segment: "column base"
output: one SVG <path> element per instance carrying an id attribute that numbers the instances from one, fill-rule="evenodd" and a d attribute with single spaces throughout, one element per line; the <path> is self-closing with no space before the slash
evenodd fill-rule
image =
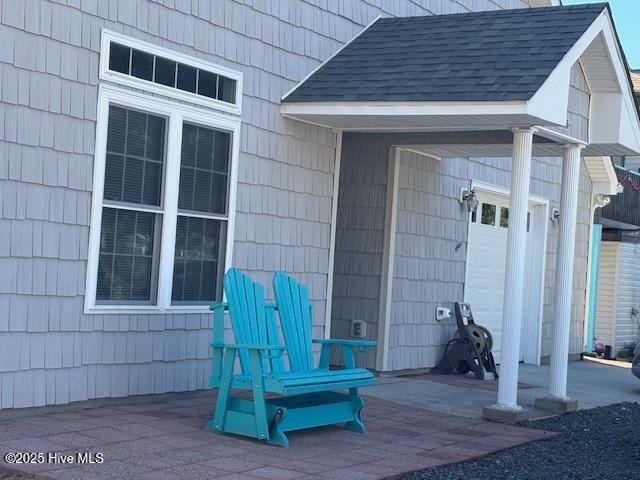
<path id="1" fill-rule="evenodd" d="M 573 399 L 550 396 L 545 396 L 541 397 L 535 398 L 535 406 L 540 409 L 560 414 L 575 411 L 578 409 L 578 401 Z"/>
<path id="2" fill-rule="evenodd" d="M 500 423 L 513 423 L 527 419 L 529 415 L 529 411 L 521 407 L 515 408 L 508 407 L 497 404 L 483 407 L 482 413 L 482 417 L 487 420 Z"/>

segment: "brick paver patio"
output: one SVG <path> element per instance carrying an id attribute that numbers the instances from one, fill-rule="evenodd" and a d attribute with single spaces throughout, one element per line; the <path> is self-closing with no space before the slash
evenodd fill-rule
<path id="1" fill-rule="evenodd" d="M 290 433 L 291 447 L 286 449 L 243 438 L 207 431 L 202 428 L 212 413 L 215 393 L 201 392 L 189 398 L 134 405 L 103 407 L 65 413 L 54 413 L 0 421 L 0 455 L 10 452 L 59 452 L 65 454 L 80 452 L 101 452 L 104 456 L 103 464 L 65 465 L 56 464 L 10 465 L 15 469 L 45 478 L 72 480 L 111 479 L 247 479 L 345 479 L 362 480 L 386 478 L 429 467 L 467 460 L 507 448 L 554 435 L 548 432 L 498 424 L 411 407 L 366 396 L 365 421 L 369 432 L 358 434 L 337 426 Z"/>

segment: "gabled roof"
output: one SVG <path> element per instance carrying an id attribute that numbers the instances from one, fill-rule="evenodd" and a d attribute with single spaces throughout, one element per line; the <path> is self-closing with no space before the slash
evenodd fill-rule
<path id="1" fill-rule="evenodd" d="M 282 102 L 409 101 L 501 101 L 531 99 L 561 60 L 608 5 L 603 3 L 573 6 L 490 11 L 447 15 L 379 19 L 315 72 L 284 98 Z"/>

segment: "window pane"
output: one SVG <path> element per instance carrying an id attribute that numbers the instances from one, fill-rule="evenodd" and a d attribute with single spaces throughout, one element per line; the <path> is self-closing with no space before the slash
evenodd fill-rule
<path id="1" fill-rule="evenodd" d="M 217 81 L 218 77 L 217 75 L 203 70 L 199 70 L 198 85 L 198 94 L 206 96 L 212 98 L 216 98 L 217 90 Z"/>
<path id="2" fill-rule="evenodd" d="M 482 203 L 481 223 L 485 225 L 495 225 L 495 220 L 496 206 L 491 204 L 486 204 Z"/>
<path id="3" fill-rule="evenodd" d="M 107 137 L 107 151 L 105 173 L 104 200 L 108 200 L 158 206 L 161 204 L 161 192 L 164 155 L 165 118 L 160 117 L 118 107 L 111 106 L 109 112 L 109 121 Z"/>
<path id="4" fill-rule="evenodd" d="M 142 79 L 151 81 L 153 78 L 153 55 L 138 50 L 132 49 L 132 56 L 131 63 L 132 65 L 131 70 L 131 74 L 134 76 Z"/>
<path id="5" fill-rule="evenodd" d="M 235 103 L 235 96 L 236 94 L 235 89 L 236 85 L 236 81 L 220 75 L 219 79 L 218 94 L 218 99 L 229 103 Z"/>
<path id="6" fill-rule="evenodd" d="M 176 77 L 175 79 L 176 71 L 176 62 L 159 57 L 156 56 L 155 71 L 155 75 L 154 82 L 171 87 L 175 87 Z"/>
<path id="7" fill-rule="evenodd" d="M 507 228 L 508 228 L 509 218 L 509 209 L 506 207 L 501 207 L 500 212 L 500 227 Z"/>
<path id="8" fill-rule="evenodd" d="M 229 154 L 230 142 L 230 133 L 193 125 L 185 124 L 183 130 L 179 195 L 178 207 L 182 210 L 222 214 L 226 213 L 226 204 Z"/>
<path id="9" fill-rule="evenodd" d="M 201 96 L 220 100 L 232 104 L 236 103 L 236 95 L 237 81 L 210 71 L 184 64 L 134 48 L 111 42 L 109 56 L 109 69 L 127 75 L 170 87 L 197 94 Z"/>
<path id="10" fill-rule="evenodd" d="M 146 139 L 146 123 L 147 115 L 141 112 L 130 110 L 128 113 L 128 119 L 126 141 L 126 154 L 144 157 L 145 153 Z"/>
<path id="11" fill-rule="evenodd" d="M 214 171 L 222 173 L 226 173 L 228 168 L 229 160 L 230 134 L 225 132 L 217 131 L 216 130 L 213 159 Z"/>
<path id="12" fill-rule="evenodd" d="M 111 42 L 110 46 L 109 61 L 109 69 L 111 70 L 129 75 L 130 52 L 130 48 Z"/>
<path id="13" fill-rule="evenodd" d="M 98 302 L 121 301 L 152 301 L 152 286 L 154 255 L 154 240 L 156 225 L 156 215 L 151 213 L 130 211 L 103 207 L 96 299 Z"/>
<path id="14" fill-rule="evenodd" d="M 178 64 L 177 87 L 179 89 L 195 93 L 196 91 L 196 87 L 197 69 L 193 67 L 181 64 Z"/>
<path id="15" fill-rule="evenodd" d="M 185 302 L 194 303 L 210 302 L 220 298 L 220 278 L 221 272 L 219 255 L 223 248 L 222 241 L 226 225 L 221 221 L 217 220 L 178 216 L 176 228 L 176 242 L 172 297 L 172 302 L 177 303 Z"/>
<path id="16" fill-rule="evenodd" d="M 109 109 L 107 141 L 107 151 L 113 153 L 125 153 L 127 110 L 118 107 L 112 106 Z"/>

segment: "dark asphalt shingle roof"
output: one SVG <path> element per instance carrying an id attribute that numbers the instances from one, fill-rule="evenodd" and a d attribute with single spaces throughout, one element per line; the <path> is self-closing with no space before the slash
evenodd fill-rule
<path id="1" fill-rule="evenodd" d="M 287 102 L 347 101 L 490 101 L 530 99 L 563 57 L 605 8 L 607 3 L 494 11 L 435 16 L 384 18 L 376 22 L 282 101 Z"/>

